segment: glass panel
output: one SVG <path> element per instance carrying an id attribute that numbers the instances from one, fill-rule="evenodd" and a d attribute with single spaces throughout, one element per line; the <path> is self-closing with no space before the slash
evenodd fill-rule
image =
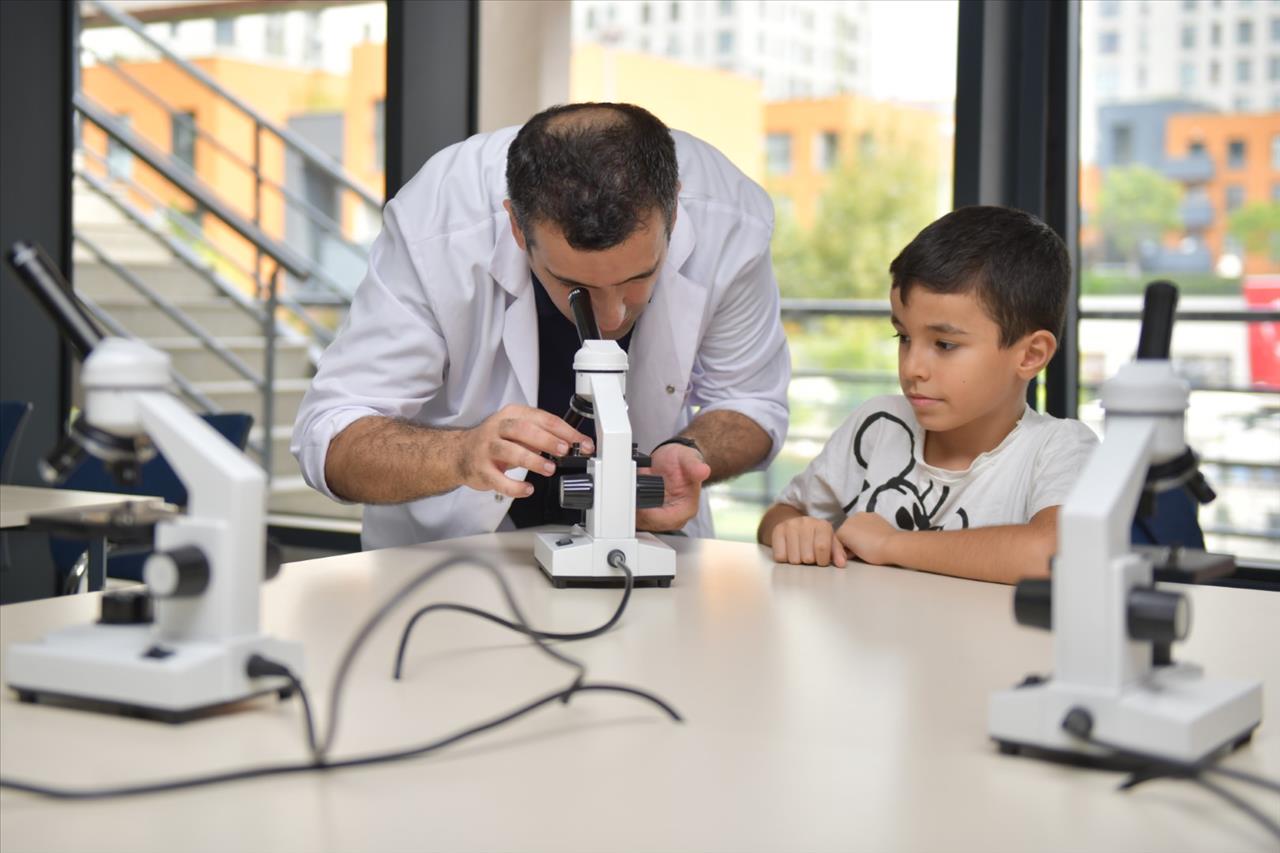
<path id="1" fill-rule="evenodd" d="M 327 344 L 365 270 L 370 243 L 380 226 L 383 179 L 381 109 L 385 88 L 386 6 L 380 2 L 312 4 L 198 4 L 114 4 L 123 22 L 86 5 L 81 9 L 79 95 L 91 111 L 117 117 L 110 127 L 81 115 L 74 185 L 75 273 L 77 284 L 115 330 L 147 339 L 171 354 L 183 394 L 197 410 L 250 411 L 256 421 L 249 448 L 260 459 L 271 456 L 273 513 L 358 516 L 358 511 L 324 499 L 303 484 L 287 445 L 295 411 L 313 371 L 313 357 Z M 266 309 L 275 264 L 266 258 L 271 246 L 288 248 L 305 258 L 311 272 L 279 281 L 276 345 L 270 356 L 255 310 Z M 200 334 L 150 306 L 135 283 L 146 284 L 174 303 Z M 266 236 L 262 247 L 239 235 L 226 218 L 245 220 Z M 129 155 L 121 134 L 146 147 L 148 155 Z M 275 385 L 264 395 L 268 358 L 274 362 Z M 219 341 L 235 356 L 231 361 L 218 355 L 210 341 Z M 200 193 L 180 190 L 178 180 L 193 180 Z M 125 268 L 125 278 L 112 273 L 111 262 Z"/>
<path id="2" fill-rule="evenodd" d="M 817 0 L 669 4 L 669 14 L 645 12 L 649 4 L 610 0 L 574 0 L 570 100 L 628 101 L 647 107 L 674 128 L 688 131 L 716 146 L 747 175 L 762 184 L 774 199 L 776 223 L 773 251 L 776 272 L 784 298 L 875 299 L 878 305 L 855 307 L 873 317 L 783 312 L 795 368 L 790 436 L 773 468 L 712 488 L 717 536 L 753 540 L 760 514 L 786 482 L 818 452 L 824 439 L 859 402 L 876 394 L 897 392 L 895 353 L 887 320 L 888 263 L 920 229 L 951 207 L 957 17 L 956 0 L 913 3 Z M 660 56 L 652 52 L 665 46 L 677 34 L 681 50 Z"/>
<path id="3" fill-rule="evenodd" d="M 1179 320 L 1173 338 L 1173 364 L 1193 387 L 1186 426 L 1189 442 L 1206 459 L 1205 472 L 1220 496 L 1198 514 L 1209 547 L 1249 558 L 1280 560 L 1280 337 L 1280 322 L 1246 322 L 1248 310 L 1280 308 L 1280 208 L 1275 190 L 1280 170 L 1274 147 L 1280 120 L 1272 85 L 1261 79 L 1259 44 L 1275 11 L 1260 3 L 1143 4 L 1152 10 L 1144 21 L 1136 3 L 1109 4 L 1088 0 L 1082 4 L 1081 139 L 1081 297 L 1080 356 L 1082 419 L 1100 431 L 1102 413 L 1096 401 L 1097 386 L 1133 355 L 1139 331 L 1135 320 L 1099 319 L 1098 313 L 1137 312 L 1145 282 L 1164 278 L 1179 284 L 1181 312 L 1227 312 L 1227 319 Z M 1144 30 L 1150 37 L 1145 55 L 1130 47 Z M 1138 87 L 1138 70 L 1148 66 L 1147 87 Z"/>

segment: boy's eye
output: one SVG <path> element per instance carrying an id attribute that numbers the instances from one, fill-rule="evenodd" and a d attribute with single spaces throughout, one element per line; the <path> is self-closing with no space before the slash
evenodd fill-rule
<path id="1" fill-rule="evenodd" d="M 954 350 L 957 346 L 957 344 L 950 342 L 940 340 L 936 342 L 936 346 L 942 351 L 947 352 Z"/>
<path id="2" fill-rule="evenodd" d="M 909 343 L 910 338 L 906 334 L 895 331 L 892 336 L 898 340 L 900 344 L 904 344 Z"/>

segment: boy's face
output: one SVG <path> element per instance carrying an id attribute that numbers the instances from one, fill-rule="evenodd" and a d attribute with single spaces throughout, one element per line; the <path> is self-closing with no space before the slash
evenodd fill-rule
<path id="1" fill-rule="evenodd" d="M 1040 369 L 1027 361 L 1027 341 L 1035 335 L 1053 335 L 1037 332 L 1007 348 L 1000 348 L 1001 329 L 982 307 L 975 291 L 947 294 L 932 292 L 920 285 L 911 289 L 909 304 L 903 305 L 899 288 L 891 288 L 892 322 L 899 338 L 898 365 L 900 385 L 922 427 L 931 432 L 943 432 L 967 426 L 985 418 L 1006 418 L 1021 411 L 1026 381 Z"/>

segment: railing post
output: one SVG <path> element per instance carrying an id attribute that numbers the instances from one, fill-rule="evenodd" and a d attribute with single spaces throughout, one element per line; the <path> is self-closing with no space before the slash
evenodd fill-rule
<path id="1" fill-rule="evenodd" d="M 274 386 L 276 370 L 276 311 L 278 304 L 278 288 L 280 267 L 277 263 L 268 282 L 267 305 L 264 322 L 264 341 L 265 345 L 262 395 L 263 399 L 262 407 L 263 423 L 262 460 L 269 484 L 273 476 L 273 460 L 274 396 Z"/>

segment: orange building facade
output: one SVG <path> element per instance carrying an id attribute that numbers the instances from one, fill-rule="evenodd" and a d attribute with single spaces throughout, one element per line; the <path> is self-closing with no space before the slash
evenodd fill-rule
<path id="1" fill-rule="evenodd" d="M 766 145 L 774 149 L 767 157 L 764 185 L 776 198 L 784 200 L 802 227 L 810 227 L 818 215 L 820 200 L 830 181 L 832 171 L 841 163 L 854 162 L 874 147 L 890 147 L 910 151 L 919 162 L 935 168 L 940 188 L 951 188 L 953 137 L 949 118 L 927 109 L 884 102 L 848 93 L 837 97 L 773 102 L 765 105 Z M 949 192 L 940 192 L 938 214 L 950 208 Z"/>
<path id="2" fill-rule="evenodd" d="M 1228 224 L 1232 210 L 1256 202 L 1280 202 L 1280 112 L 1257 114 L 1185 114 L 1171 116 L 1166 129 L 1166 154 L 1170 159 L 1184 158 L 1202 151 L 1213 163 L 1212 174 L 1207 181 L 1189 188 L 1188 194 L 1207 202 L 1213 212 L 1212 221 L 1202 233 L 1214 256 L 1220 256 L 1227 250 Z M 1266 253 L 1249 253 L 1244 255 L 1243 274 L 1273 273 L 1280 269 L 1280 264 Z"/>

